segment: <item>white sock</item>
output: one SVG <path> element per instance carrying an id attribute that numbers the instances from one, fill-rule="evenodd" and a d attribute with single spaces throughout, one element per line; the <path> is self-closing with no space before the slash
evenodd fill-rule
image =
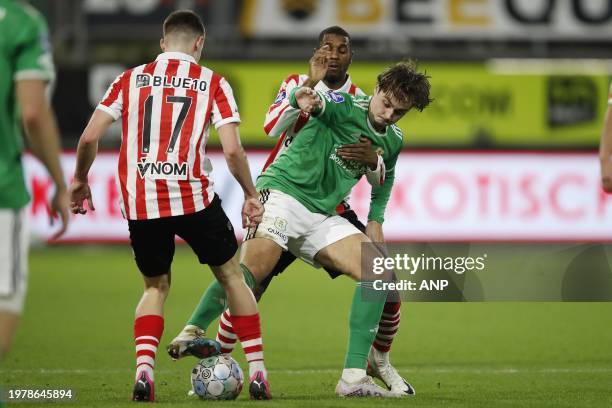
<path id="1" fill-rule="evenodd" d="M 135 378 L 136 382 L 139 378 L 142 371 L 146 371 L 149 377 L 153 382 L 154 380 L 154 370 L 149 365 L 145 364 L 141 364 L 141 365 L 137 367 Z"/>
<path id="2" fill-rule="evenodd" d="M 267 381 L 267 371 L 264 364 L 263 360 L 257 360 L 255 361 L 249 362 L 249 378 L 253 377 L 257 371 L 262 371 L 264 377 Z"/>
<path id="3" fill-rule="evenodd" d="M 366 376 L 366 370 L 364 369 L 352 368 L 344 368 L 342 374 L 342 379 L 347 382 L 352 383 L 357 381 L 360 380 Z"/>

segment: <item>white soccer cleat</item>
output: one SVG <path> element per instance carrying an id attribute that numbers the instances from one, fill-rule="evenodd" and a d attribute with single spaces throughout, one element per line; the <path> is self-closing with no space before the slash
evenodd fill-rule
<path id="1" fill-rule="evenodd" d="M 377 385 L 370 376 L 364 376 L 364 377 L 354 382 L 348 382 L 341 378 L 336 387 L 335 392 L 338 396 L 345 397 L 377 397 L 388 398 L 399 397 L 399 396 L 388 391 Z"/>
<path id="2" fill-rule="evenodd" d="M 214 340 L 206 338 L 203 330 L 196 326 L 192 325 L 186 325 L 183 329 L 171 342 L 167 347 L 167 352 L 174 361 L 186 356 L 193 356 L 199 358 L 204 358 L 220 354 L 220 344 Z"/>
<path id="3" fill-rule="evenodd" d="M 389 389 L 391 393 L 398 396 L 415 395 L 415 391 L 411 384 L 406 381 L 390 363 L 387 355 L 383 357 L 383 353 L 379 352 L 373 348 L 371 348 L 368 358 L 367 374 L 382 381 Z"/>

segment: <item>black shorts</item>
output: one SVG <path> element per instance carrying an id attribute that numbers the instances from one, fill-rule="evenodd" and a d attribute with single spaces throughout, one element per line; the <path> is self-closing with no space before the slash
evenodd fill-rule
<path id="1" fill-rule="evenodd" d="M 273 277 L 278 275 L 284 271 L 296 258 L 290 251 L 283 251 L 279 260 L 272 271 L 259 285 L 262 291 L 266 289 Z M 347 220 L 364 234 L 366 228 L 364 224 L 360 222 L 355 212 L 349 208 L 339 215 Z M 331 278 L 334 279 L 343 273 L 326 268 L 324 268 Z"/>
<path id="2" fill-rule="evenodd" d="M 237 251 L 238 246 L 232 225 L 221 206 L 221 200 L 216 194 L 210 205 L 203 210 L 195 213 L 185 215 L 147 220 L 128 220 L 131 244 L 137 265 L 142 274 L 148 277 L 156 277 L 169 272 L 175 250 L 175 234 L 183 239 L 192 249 L 197 256 L 201 264 L 208 264 L 212 266 L 222 265 L 231 259 Z"/>

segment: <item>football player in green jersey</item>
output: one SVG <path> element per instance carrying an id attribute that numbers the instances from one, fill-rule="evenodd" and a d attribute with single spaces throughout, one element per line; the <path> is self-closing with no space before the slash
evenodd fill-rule
<path id="1" fill-rule="evenodd" d="M 68 196 L 59 158 L 60 146 L 56 121 L 45 94 L 48 83 L 54 78 L 54 72 L 46 22 L 39 13 L 25 3 L 9 0 L 0 0 L 0 298 L 0 360 L 8 351 L 22 310 L 27 284 L 27 253 L 28 243 L 27 232 L 24 227 L 25 207 L 30 198 L 26 188 L 21 159 L 22 144 L 21 126 L 25 129 L 31 151 L 45 165 L 55 184 L 55 193 L 50 204 L 51 215 L 55 217 L 59 215 L 61 219 L 61 226 L 52 239 L 57 238 L 65 232 L 68 222 Z"/>
<path id="2" fill-rule="evenodd" d="M 412 109 L 423 110 L 432 101 L 429 97 L 430 87 L 427 76 L 417 71 L 413 63 L 403 62 L 391 67 L 378 76 L 377 86 L 373 97 L 354 97 L 344 93 L 322 93 L 305 86 L 292 90 L 291 105 L 309 112 L 316 118 L 309 121 L 292 144 L 258 179 L 257 186 L 266 211 L 259 227 L 248 230 L 242 249 L 242 267 L 252 286 L 266 278 L 278 260 L 282 252 L 287 250 L 314 266 L 322 266 L 340 271 L 358 281 L 350 314 L 349 342 L 344 371 L 335 392 L 343 396 L 399 396 L 405 393 L 389 392 L 376 385 L 366 374 L 366 362 L 387 293 L 378 293 L 377 301 L 363 301 L 362 291 L 372 293 L 371 282 L 361 282 L 361 243 L 371 242 L 368 237 L 335 212 L 335 208 L 367 170 L 366 166 L 350 158 L 350 152 L 343 146 L 354 143 L 362 137 L 368 138 L 383 157 L 385 164 L 385 181 L 382 186 L 373 188 L 368 225 L 374 236 L 382 237 L 384 213 L 394 180 L 395 165 L 403 143 L 402 131 L 394 124 Z M 311 84 L 324 77 L 328 65 L 324 48 L 311 61 Z M 211 309 L 224 299 L 210 299 Z"/>

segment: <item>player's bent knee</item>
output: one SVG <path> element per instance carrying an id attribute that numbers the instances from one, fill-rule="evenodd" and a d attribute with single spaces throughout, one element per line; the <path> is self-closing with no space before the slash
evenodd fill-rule
<path id="1" fill-rule="evenodd" d="M 145 284 L 145 291 L 154 293 L 158 293 L 166 297 L 169 292 L 170 288 L 170 282 L 168 273 L 160 276 L 152 278 L 148 277 L 144 278 Z"/>

